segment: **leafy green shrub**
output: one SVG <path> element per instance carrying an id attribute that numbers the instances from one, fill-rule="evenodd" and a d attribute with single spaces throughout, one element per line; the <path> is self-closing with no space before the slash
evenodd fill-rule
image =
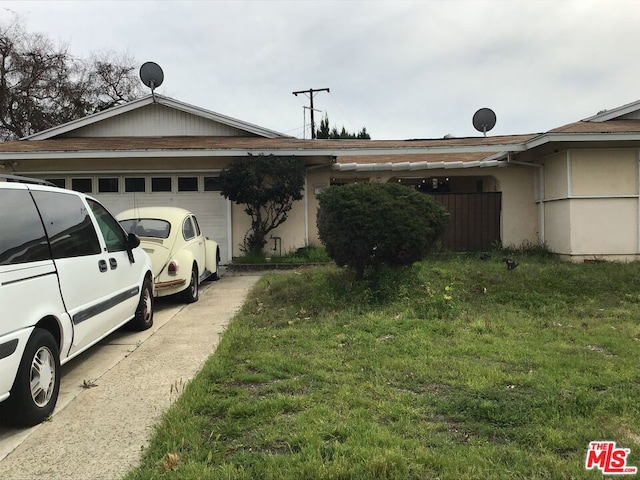
<path id="1" fill-rule="evenodd" d="M 330 187 L 324 190 L 319 197 L 319 209 L 317 219 L 319 236 L 326 248 L 328 254 L 340 266 L 346 266 L 353 269 L 359 278 L 363 278 L 366 268 L 376 271 L 383 265 L 394 267 L 409 265 L 425 257 L 445 230 L 448 220 L 448 214 L 444 208 L 429 196 L 411 189 L 395 184 L 373 183 L 359 183 L 350 185 Z"/>

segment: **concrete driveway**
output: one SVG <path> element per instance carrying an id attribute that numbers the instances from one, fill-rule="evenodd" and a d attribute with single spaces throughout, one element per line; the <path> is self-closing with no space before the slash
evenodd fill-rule
<path id="1" fill-rule="evenodd" d="M 215 348 L 225 327 L 243 303 L 248 292 L 259 278 L 258 274 L 227 274 L 218 281 L 203 284 L 199 301 L 190 305 L 179 304 L 174 300 L 161 299 L 157 300 L 153 328 L 145 332 L 116 332 L 89 351 L 64 366 L 59 398 L 56 409 L 50 420 L 29 429 L 9 429 L 0 425 L 0 478 L 4 480 L 118 479 L 138 464 L 141 451 L 147 445 L 153 426 L 162 414 L 179 395 L 183 387 L 199 370 Z"/>

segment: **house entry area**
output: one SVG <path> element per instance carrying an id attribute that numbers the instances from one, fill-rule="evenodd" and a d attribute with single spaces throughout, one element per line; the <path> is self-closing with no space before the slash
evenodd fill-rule
<path id="1" fill-rule="evenodd" d="M 492 246 L 501 241 L 501 194 L 497 180 L 493 177 L 460 176 L 460 177 L 433 176 L 417 178 L 397 177 L 391 180 L 415 189 L 429 195 L 444 206 L 450 214 L 449 224 L 442 238 L 442 249 L 461 252 L 468 252 L 490 250 Z"/>

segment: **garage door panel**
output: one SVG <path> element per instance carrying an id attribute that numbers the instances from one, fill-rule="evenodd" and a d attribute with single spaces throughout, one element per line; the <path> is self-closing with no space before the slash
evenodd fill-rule
<path id="1" fill-rule="evenodd" d="M 115 194 L 111 193 L 91 194 L 98 199 L 115 215 L 125 210 L 137 207 L 154 206 L 169 206 L 183 208 L 191 211 L 196 215 L 201 229 L 205 235 L 218 243 L 221 251 L 221 263 L 227 263 L 230 258 L 230 248 L 228 235 L 229 224 L 227 200 L 218 192 L 155 192 L 123 193 Z"/>

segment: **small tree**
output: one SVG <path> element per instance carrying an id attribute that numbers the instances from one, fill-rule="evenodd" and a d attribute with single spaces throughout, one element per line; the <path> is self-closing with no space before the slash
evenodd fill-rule
<path id="1" fill-rule="evenodd" d="M 361 183 L 329 187 L 320 194 L 317 221 L 319 236 L 326 248 L 329 256 L 334 259 L 339 266 L 346 266 L 353 269 L 359 278 L 363 277 L 367 268 L 376 270 L 383 265 L 393 267 L 409 265 L 424 258 L 444 231 L 448 222 L 448 213 L 441 205 L 427 195 L 397 184 L 367 183 Z"/>
<path id="2" fill-rule="evenodd" d="M 226 198 L 238 204 L 245 205 L 245 211 L 251 218 L 251 228 L 245 236 L 241 248 L 244 253 L 260 253 L 267 242 L 266 235 L 285 221 L 294 201 L 302 199 L 302 192 L 304 185 L 306 171 L 302 162 L 294 157 L 280 157 L 272 155 L 264 155 L 252 156 L 248 158 L 235 159 L 221 174 L 220 178 L 222 185 L 221 194 Z"/>

